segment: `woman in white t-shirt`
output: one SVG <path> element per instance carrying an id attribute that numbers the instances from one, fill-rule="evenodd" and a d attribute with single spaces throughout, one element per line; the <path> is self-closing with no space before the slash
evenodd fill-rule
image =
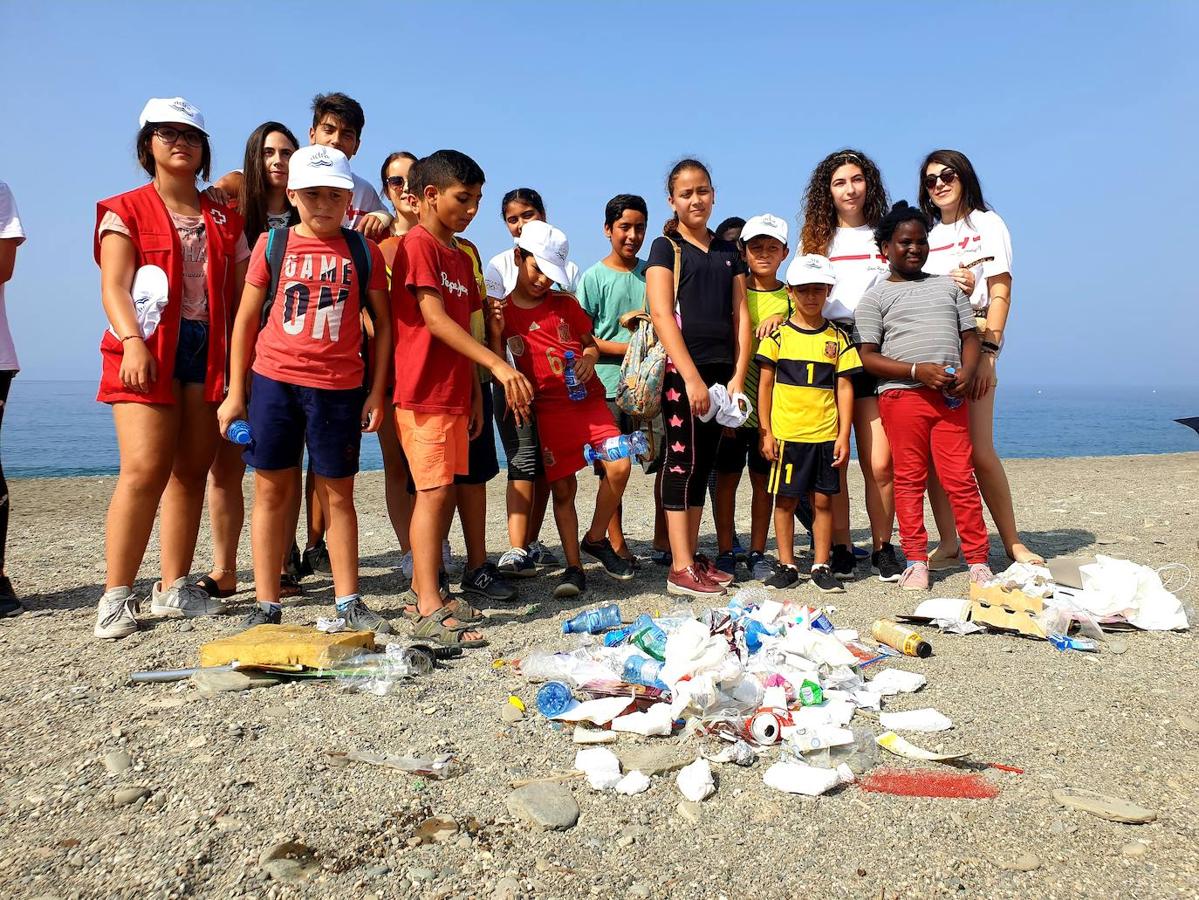
<path id="1" fill-rule="evenodd" d="M 928 154 L 920 168 L 921 209 L 936 223 L 929 236 L 930 253 L 924 270 L 935 275 L 971 271 L 978 274 L 972 290 L 966 288 L 979 323 L 982 354 L 969 400 L 970 435 L 974 446 L 973 461 L 979 487 L 1010 558 L 1018 562 L 1044 563 L 1041 557 L 1021 542 L 1017 529 L 1008 479 L 994 445 L 993 425 L 997 359 L 1002 347 L 1011 303 L 1011 241 L 1004 220 L 986 205 L 978 178 L 969 159 L 959 151 L 942 149 Z M 934 474 L 930 477 L 929 496 L 939 530 L 940 544 L 929 556 L 929 569 L 948 568 L 961 564 L 960 544 L 947 498 Z"/>

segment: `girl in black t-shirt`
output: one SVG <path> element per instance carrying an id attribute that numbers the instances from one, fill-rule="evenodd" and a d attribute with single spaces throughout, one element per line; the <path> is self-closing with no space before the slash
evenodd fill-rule
<path id="1" fill-rule="evenodd" d="M 646 288 L 654 327 L 670 358 L 663 386 L 662 408 L 666 434 L 660 501 L 665 511 L 673 561 L 667 587 L 669 593 L 701 597 L 721 594 L 733 577 L 718 570 L 711 561 L 695 552 L 707 484 L 722 427 L 714 418 L 704 423 L 698 418 L 709 410 L 708 385 L 725 384 L 730 394 L 742 392 L 750 357 L 751 333 L 746 296 L 746 267 L 735 245 L 716 237 L 707 227 L 716 196 L 707 168 L 694 159 L 685 159 L 673 166 L 667 181 L 668 202 L 675 213 L 651 247 L 646 267 Z M 675 290 L 676 248 L 679 260 L 678 295 Z"/>

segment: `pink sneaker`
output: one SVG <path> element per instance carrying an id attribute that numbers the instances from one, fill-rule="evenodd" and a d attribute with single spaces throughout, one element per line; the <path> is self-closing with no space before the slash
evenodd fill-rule
<path id="1" fill-rule="evenodd" d="M 969 566 L 969 582 L 972 584 L 982 584 L 991 580 L 994 578 L 994 574 L 987 564 L 973 564 Z"/>
<path id="2" fill-rule="evenodd" d="M 717 584 L 722 588 L 728 587 L 734 580 L 734 575 L 720 570 L 711 559 L 702 554 L 695 554 L 694 559 L 694 568 L 708 580 Z"/>
<path id="3" fill-rule="evenodd" d="M 913 591 L 929 589 L 929 570 L 926 562 L 910 562 L 899 579 L 900 589 Z"/>
<path id="4" fill-rule="evenodd" d="M 667 592 L 671 594 L 702 598 L 715 597 L 725 593 L 723 586 L 709 580 L 697 566 L 692 566 L 680 571 L 671 571 L 667 580 Z"/>

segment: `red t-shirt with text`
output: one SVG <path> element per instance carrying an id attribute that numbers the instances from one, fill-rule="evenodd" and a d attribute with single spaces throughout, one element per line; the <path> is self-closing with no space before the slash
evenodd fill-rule
<path id="1" fill-rule="evenodd" d="M 323 238 L 302 236 L 291 228 L 276 293 L 266 324 L 258 335 L 253 371 L 271 379 L 299 386 L 336 390 L 360 388 L 364 380 L 364 362 L 361 355 L 360 284 L 344 237 Z M 261 288 L 269 287 L 270 273 L 265 254 L 269 233 L 264 233 L 253 247 L 245 282 Z M 377 245 L 366 241 L 372 263 L 368 290 L 387 290 L 385 264 Z"/>
<path id="2" fill-rule="evenodd" d="M 482 307 L 471 261 L 463 250 L 445 246 L 423 227 L 418 224 L 405 235 L 392 265 L 391 308 L 395 331 L 395 404 L 404 409 L 429 413 L 469 414 L 474 376 L 469 358 L 455 351 L 434 337 L 427 327 L 416 298 L 418 289 L 432 289 L 439 293 L 448 316 L 469 335 L 471 314 Z"/>
<path id="3" fill-rule="evenodd" d="M 577 361 L 582 355 L 581 335 L 592 333 L 593 323 L 573 296 L 560 292 L 551 292 L 540 304 L 530 309 L 520 309 L 510 298 L 503 311 L 504 319 L 503 339 L 518 369 L 533 384 L 536 400 L 556 403 L 560 400 L 570 403 L 564 377 L 564 353 L 573 350 Z M 595 393 L 603 398 L 604 387 L 598 378 L 592 378 L 586 385 L 589 394 Z"/>

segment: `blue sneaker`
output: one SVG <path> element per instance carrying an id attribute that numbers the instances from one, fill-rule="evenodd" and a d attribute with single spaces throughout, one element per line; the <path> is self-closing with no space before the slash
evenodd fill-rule
<path id="1" fill-rule="evenodd" d="M 732 553 L 737 563 L 746 564 L 748 557 L 748 551 L 740 544 L 739 539 L 735 537 L 733 542 Z M 716 564 L 719 566 L 719 557 Z"/>
<path id="2" fill-rule="evenodd" d="M 871 552 L 864 548 L 851 544 L 851 549 L 855 559 L 860 561 L 871 557 Z"/>
<path id="3" fill-rule="evenodd" d="M 536 576 L 538 572 L 537 566 L 526 551 L 520 548 L 510 548 L 499 558 L 498 567 L 501 574 L 508 578 L 527 578 Z"/>
<path id="4" fill-rule="evenodd" d="M 715 560 L 715 566 L 721 571 L 731 576 L 735 577 L 738 559 L 733 550 L 719 553 Z"/>
<path id="5" fill-rule="evenodd" d="M 776 563 L 770 558 L 763 553 L 758 551 L 751 551 L 748 556 L 746 565 L 750 569 L 753 580 L 764 582 L 774 574 Z"/>
<path id="6" fill-rule="evenodd" d="M 546 547 L 539 541 L 533 541 L 526 549 L 528 556 L 538 569 L 551 569 L 560 568 L 562 564 L 553 552 Z"/>

